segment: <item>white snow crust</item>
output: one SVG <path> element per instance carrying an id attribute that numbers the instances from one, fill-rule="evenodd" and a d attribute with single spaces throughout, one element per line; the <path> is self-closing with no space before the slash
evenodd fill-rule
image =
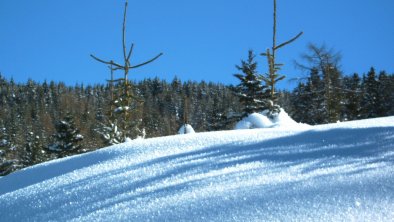
<path id="1" fill-rule="evenodd" d="M 93 152 L 40 164 L 0 178 L 0 221 L 221 221 L 393 221 L 394 211 L 394 117 L 381 118 L 308 127 L 252 129 L 190 134 L 133 141 L 98 150 Z"/>

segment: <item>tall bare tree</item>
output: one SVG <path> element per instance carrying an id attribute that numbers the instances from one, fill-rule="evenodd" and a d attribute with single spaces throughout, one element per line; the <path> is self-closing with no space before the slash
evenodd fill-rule
<path id="1" fill-rule="evenodd" d="M 136 108 L 136 103 L 142 103 L 143 101 L 134 95 L 131 82 L 129 80 L 128 76 L 130 70 L 140 67 L 144 66 L 154 61 L 160 57 L 163 53 L 160 53 L 154 57 L 146 61 L 139 64 L 132 65 L 130 61 L 133 53 L 134 46 L 133 42 L 127 52 L 126 37 L 126 24 L 128 1 L 126 0 L 125 4 L 123 20 L 122 33 L 123 64 L 117 63 L 112 60 L 106 61 L 95 56 L 91 55 L 94 59 L 109 66 L 111 73 L 111 80 L 107 80 L 111 85 L 111 90 L 114 90 L 112 86 L 114 83 L 119 86 L 117 94 L 118 94 L 112 101 L 111 108 L 109 116 L 116 119 L 110 120 L 111 125 L 116 124 L 114 125 L 120 124 L 116 118 L 112 117 L 114 112 L 115 114 L 119 113 L 123 115 L 121 127 L 123 132 L 124 139 L 127 137 L 132 137 L 131 132 L 131 128 L 135 128 L 137 126 L 130 126 L 131 111 Z M 113 79 L 113 71 L 123 70 L 123 78 Z M 115 92 L 111 92 L 112 97 Z"/>
<path id="2" fill-rule="evenodd" d="M 279 108 L 281 108 L 277 104 L 278 99 L 275 86 L 277 82 L 282 80 L 286 77 L 278 73 L 281 68 L 284 65 L 276 62 L 276 56 L 277 50 L 291 43 L 300 37 L 303 33 L 302 31 L 294 37 L 289 40 L 277 45 L 277 1 L 273 0 L 273 30 L 272 45 L 271 49 L 268 48 L 265 53 L 261 53 L 262 56 L 266 56 L 268 64 L 268 73 L 262 76 L 264 81 L 268 87 L 269 93 L 269 98 L 267 102 L 267 105 L 271 115 L 280 112 Z"/>

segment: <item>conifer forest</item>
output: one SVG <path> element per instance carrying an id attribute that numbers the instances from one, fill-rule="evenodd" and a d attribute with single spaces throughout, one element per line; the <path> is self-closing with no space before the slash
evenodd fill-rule
<path id="1" fill-rule="evenodd" d="M 1 174 L 3 175 L 22 168 L 45 161 L 77 153 L 88 152 L 111 144 L 103 131 L 111 126 L 108 122 L 108 114 L 111 101 L 111 92 L 109 84 L 67 86 L 63 83 L 49 82 L 38 83 L 31 80 L 22 84 L 0 77 L 0 150 L 2 165 Z M 244 108 L 238 97 L 240 86 L 236 86 L 202 82 L 183 82 L 177 78 L 170 82 L 156 78 L 132 83 L 134 93 L 143 101 L 134 107 L 133 115 L 129 118 L 139 130 L 131 136 L 149 138 L 176 134 L 186 118 L 197 132 L 224 130 L 231 129 L 236 121 L 242 116 Z M 328 86 L 318 69 L 311 69 L 309 76 L 291 91 L 283 90 L 279 92 L 279 103 L 296 121 L 311 124 L 317 124 L 394 115 L 394 75 L 372 69 L 362 74 L 341 75 L 337 73 L 331 77 L 331 86 Z M 55 146 L 64 146 L 62 152 L 56 152 Z M 330 98 L 327 94 L 326 88 L 332 88 Z M 121 129 L 113 129 L 115 134 Z"/>

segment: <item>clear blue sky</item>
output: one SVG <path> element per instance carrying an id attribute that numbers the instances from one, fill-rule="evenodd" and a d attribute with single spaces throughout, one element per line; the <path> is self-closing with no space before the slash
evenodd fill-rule
<path id="1" fill-rule="evenodd" d="M 201 80 L 234 84 L 239 82 L 232 75 L 237 72 L 234 66 L 247 57 L 247 50 L 252 49 L 259 53 L 265 51 L 271 45 L 272 27 L 272 0 L 145 0 L 141 1 L 129 0 L 129 8 L 127 30 L 127 42 L 135 44 L 132 63 L 136 64 L 163 52 L 163 56 L 150 65 L 131 71 L 130 78 L 137 79 L 159 77 L 171 81 L 175 75 L 184 80 Z M 18 0 L 0 0 L 0 72 L 8 79 L 13 78 L 18 82 L 26 82 L 29 78 L 41 82 L 45 80 L 63 81 L 67 84 L 83 83 L 87 84 L 102 83 L 110 76 L 106 66 L 93 60 L 89 55 L 93 54 L 107 60 L 111 59 L 121 62 L 122 55 L 121 34 L 124 0 Z M 345 74 L 360 73 L 367 72 L 372 65 L 378 70 L 394 71 L 394 0 L 327 0 L 323 1 L 309 0 L 278 0 L 278 41 L 282 42 L 294 36 L 300 31 L 304 31 L 304 35 L 298 40 L 279 51 L 278 61 L 286 64 L 283 73 L 289 77 L 280 86 L 289 87 L 288 79 L 302 75 L 301 71 L 294 69 L 293 61 L 300 58 L 300 54 L 305 53 L 307 43 L 325 44 L 342 53 L 342 68 Z M 265 58 L 259 56 L 259 72 L 265 72 L 266 68 Z"/>

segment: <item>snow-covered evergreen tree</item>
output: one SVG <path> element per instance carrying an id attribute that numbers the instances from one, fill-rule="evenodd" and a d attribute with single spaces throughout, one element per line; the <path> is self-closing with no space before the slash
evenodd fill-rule
<path id="1" fill-rule="evenodd" d="M 343 119 L 348 120 L 355 120 L 360 118 L 361 112 L 361 103 L 362 95 L 361 80 L 358 74 L 354 73 L 351 77 L 345 77 L 344 80 L 344 85 L 345 89 L 343 99 L 344 97 L 344 102 Z"/>
<path id="2" fill-rule="evenodd" d="M 23 154 L 21 158 L 21 164 L 25 167 L 38 163 L 43 161 L 43 154 L 42 145 L 40 139 L 40 137 L 33 132 L 29 132 L 26 137 L 26 141 L 25 148 L 23 151 Z"/>
<path id="3" fill-rule="evenodd" d="M 370 118 L 377 117 L 376 109 L 378 105 L 377 103 L 378 97 L 378 83 L 375 70 L 372 66 L 369 72 L 368 72 L 366 78 L 364 75 L 363 80 L 363 90 L 364 88 L 363 97 L 361 103 L 361 112 L 362 118 Z"/>
<path id="4" fill-rule="evenodd" d="M 111 145 L 118 144 L 124 142 L 125 139 L 123 135 L 122 131 L 118 130 L 117 120 L 114 120 L 114 122 L 108 121 L 108 123 L 106 124 L 101 123 L 100 126 L 96 131 L 97 132 L 101 135 L 105 145 Z"/>
<path id="5" fill-rule="evenodd" d="M 331 49 L 327 49 L 325 45 L 319 47 L 311 43 L 308 47 L 310 54 L 304 54 L 303 57 L 309 64 L 306 65 L 298 64 L 299 67 L 305 70 L 312 70 L 311 75 L 311 79 L 313 79 L 313 75 L 320 79 L 320 84 L 314 87 L 313 91 L 319 99 L 323 99 L 322 103 L 322 107 L 320 115 L 324 119 L 322 123 L 335 122 L 342 119 L 340 113 L 342 109 L 341 104 L 342 101 L 341 98 L 343 94 L 342 79 L 342 73 L 339 68 L 340 67 L 339 63 L 341 58 L 340 54 L 335 52 Z"/>
<path id="6" fill-rule="evenodd" d="M 17 161 L 12 154 L 15 150 L 15 146 L 11 143 L 9 136 L 8 136 L 6 128 L 0 126 L 0 176 L 3 176 L 8 174 L 16 170 Z"/>
<path id="7" fill-rule="evenodd" d="M 245 117 L 250 114 L 262 111 L 267 108 L 264 100 L 266 99 L 265 88 L 262 84 L 262 80 L 261 75 L 257 73 L 257 62 L 254 60 L 255 56 L 252 50 L 249 50 L 248 54 L 248 58 L 246 61 L 242 60 L 240 66 L 235 67 L 243 73 L 233 75 L 238 78 L 240 82 L 236 89 L 236 94 L 239 98 L 244 108 L 243 109 L 242 117 Z"/>
<path id="8" fill-rule="evenodd" d="M 393 76 L 391 76 L 391 80 L 390 81 L 390 77 L 385 71 L 381 71 L 379 74 L 378 79 L 378 94 L 376 112 L 379 117 L 383 116 L 387 116 L 394 115 L 394 106 L 391 104 L 394 104 L 394 89 Z"/>
<path id="9" fill-rule="evenodd" d="M 84 137 L 80 134 L 78 129 L 76 127 L 73 118 L 69 112 L 66 117 L 62 120 L 57 122 L 55 128 L 56 126 L 56 132 L 53 136 L 54 142 L 46 148 L 51 152 L 57 154 L 58 157 L 63 157 L 81 152 L 79 142 L 83 140 Z"/>

